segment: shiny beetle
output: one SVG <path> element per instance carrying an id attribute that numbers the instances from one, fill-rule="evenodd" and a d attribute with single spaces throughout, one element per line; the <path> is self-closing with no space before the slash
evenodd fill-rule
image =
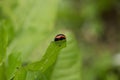
<path id="1" fill-rule="evenodd" d="M 60 34 L 56 35 L 56 36 L 54 40 L 55 41 L 66 40 L 66 38 L 64 34 Z"/>

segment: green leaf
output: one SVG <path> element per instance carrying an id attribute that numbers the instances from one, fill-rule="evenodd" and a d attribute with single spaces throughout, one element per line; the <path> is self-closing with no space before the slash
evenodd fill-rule
<path id="1" fill-rule="evenodd" d="M 33 52 L 34 50 L 44 42 L 45 44 L 45 40 L 49 37 L 51 32 L 53 31 L 54 27 L 54 22 L 56 17 L 58 1 L 60 0 L 18 0 L 16 1 L 15 2 L 16 6 L 13 10 L 9 9 L 8 8 L 10 7 L 6 7 L 9 1 L 5 3 L 4 8 L 4 9 L 9 10 L 10 10 L 11 14 L 9 14 L 11 17 L 11 19 L 14 24 L 13 23 L 15 30 L 14 28 L 16 36 L 15 38 L 9 46 L 8 49 L 8 54 L 12 53 L 12 51 L 17 51 L 22 53 L 22 62 L 31 60 L 32 61 L 29 57 L 30 56 L 36 54 L 38 55 L 38 58 L 34 57 L 38 60 L 42 53 L 40 53 L 38 54 Z M 42 47 L 42 49 L 38 51 L 40 51 L 44 50 Z M 11 5 L 13 4 L 10 1 Z M 9 4 L 8 6 L 10 6 Z"/>
<path id="2" fill-rule="evenodd" d="M 10 1 L 8 0 L 4 0 L 3 3 L 4 4 L 1 4 L 3 8 L 5 13 L 9 15 L 7 16 L 10 16 L 12 21 L 13 22 L 15 27 L 15 31 L 17 32 L 28 29 L 29 28 L 36 28 L 36 30 L 40 30 L 42 32 L 46 31 L 47 28 L 50 32 L 52 30 L 54 26 L 52 25 L 54 25 L 53 22 L 55 20 L 57 8 L 58 2 L 60 0 L 14 0 Z M 46 28 L 43 27 L 48 27 Z"/>
<path id="3" fill-rule="evenodd" d="M 6 80 L 5 71 L 5 66 L 3 62 L 1 65 L 0 63 L 0 80 Z"/>
<path id="4" fill-rule="evenodd" d="M 23 67 L 19 69 L 16 73 L 14 78 L 12 79 L 17 80 L 26 80 L 27 71 L 23 68 L 25 67 Z"/>
<path id="5" fill-rule="evenodd" d="M 15 75 L 15 76 L 14 80 L 32 80 L 39 79 L 37 80 L 42 79 L 46 80 L 44 79 L 46 79 L 46 77 L 43 73 L 51 66 L 55 63 L 56 59 L 58 54 L 62 48 L 66 47 L 66 41 L 64 40 L 62 41 L 58 41 L 54 42 L 54 41 L 50 43 L 50 44 L 47 50 L 46 51 L 45 55 L 43 56 L 41 60 L 27 65 L 25 66 L 23 66 L 19 69 L 18 70 Z"/>
<path id="6" fill-rule="evenodd" d="M 6 78 L 5 73 L 5 69 L 4 60 L 6 59 L 4 59 L 6 55 L 7 43 L 7 35 L 5 25 L 4 27 L 4 22 L 2 20 L 0 23 L 0 80 L 5 80 Z"/>
<path id="7" fill-rule="evenodd" d="M 60 52 L 60 50 L 66 46 L 66 41 L 64 40 L 62 41 L 55 41 L 51 42 L 47 50 L 46 51 L 45 55 L 43 56 L 41 60 L 30 64 L 27 66 L 28 69 L 33 71 L 40 70 L 41 72 L 45 72 L 49 67 L 50 66 L 54 63 L 55 63 L 57 57 L 59 52 Z"/>
<path id="8" fill-rule="evenodd" d="M 6 54 L 7 42 L 7 35 L 5 27 L 3 22 L 1 22 L 0 25 L 0 65 L 3 60 Z"/>
<path id="9" fill-rule="evenodd" d="M 65 48 L 61 51 L 57 61 L 56 60 L 56 64 L 55 64 L 53 72 L 51 73 L 52 75 L 50 80 L 82 80 L 81 77 L 81 71 L 82 73 L 81 64 L 82 64 L 81 61 L 81 55 L 80 51 L 78 47 L 77 40 L 76 42 L 75 38 L 71 32 L 67 32 L 67 31 L 65 32 L 67 39 L 67 47 Z"/>
<path id="10" fill-rule="evenodd" d="M 6 64 L 7 78 L 8 80 L 12 78 L 14 78 L 12 77 L 16 74 L 15 73 L 19 67 L 20 67 L 22 62 L 21 61 L 21 53 L 20 53 L 15 52 L 11 53 L 8 57 Z"/>
<path id="11" fill-rule="evenodd" d="M 13 24 L 11 20 L 10 19 L 6 19 L 6 20 L 5 24 L 8 37 L 8 45 L 12 42 L 15 37 L 15 33 Z"/>
<path id="12" fill-rule="evenodd" d="M 27 74 L 26 80 L 47 80 L 45 75 L 40 72 L 41 71 L 28 71 Z"/>

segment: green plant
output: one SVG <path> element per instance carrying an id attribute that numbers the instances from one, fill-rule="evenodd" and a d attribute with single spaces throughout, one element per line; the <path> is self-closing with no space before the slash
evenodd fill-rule
<path id="1" fill-rule="evenodd" d="M 78 46 L 73 34 L 71 31 L 63 29 L 55 29 L 54 25 L 56 17 L 58 2 L 57 0 L 45 0 L 47 1 L 41 0 L 30 1 L 28 0 L 24 1 L 20 0 L 15 1 L 13 0 L 9 2 L 8 0 L 4 0 L 0 6 L 1 10 L 0 11 L 0 18 L 0 24 L 1 22 L 0 29 L 0 80 L 55 80 L 59 79 L 60 80 L 69 80 L 71 79 L 80 80 L 80 73 L 81 75 L 80 68 L 80 60 L 80 56 Z M 67 41 L 54 42 L 50 40 L 54 40 L 55 35 L 59 33 L 63 33 L 67 36 Z M 49 48 L 46 50 L 47 46 Z M 67 47 L 64 46 L 67 44 Z M 62 47 L 66 48 L 62 49 Z"/>

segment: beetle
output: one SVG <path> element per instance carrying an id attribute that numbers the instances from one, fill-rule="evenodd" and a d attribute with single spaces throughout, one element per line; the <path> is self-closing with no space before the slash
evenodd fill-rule
<path id="1" fill-rule="evenodd" d="M 55 41 L 66 40 L 66 36 L 63 34 L 57 34 L 54 40 Z"/>

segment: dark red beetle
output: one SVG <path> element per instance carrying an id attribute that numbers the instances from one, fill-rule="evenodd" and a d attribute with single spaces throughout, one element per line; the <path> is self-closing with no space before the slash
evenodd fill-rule
<path id="1" fill-rule="evenodd" d="M 56 35 L 56 36 L 54 40 L 55 41 L 65 40 L 66 38 L 64 34 L 60 34 Z"/>

